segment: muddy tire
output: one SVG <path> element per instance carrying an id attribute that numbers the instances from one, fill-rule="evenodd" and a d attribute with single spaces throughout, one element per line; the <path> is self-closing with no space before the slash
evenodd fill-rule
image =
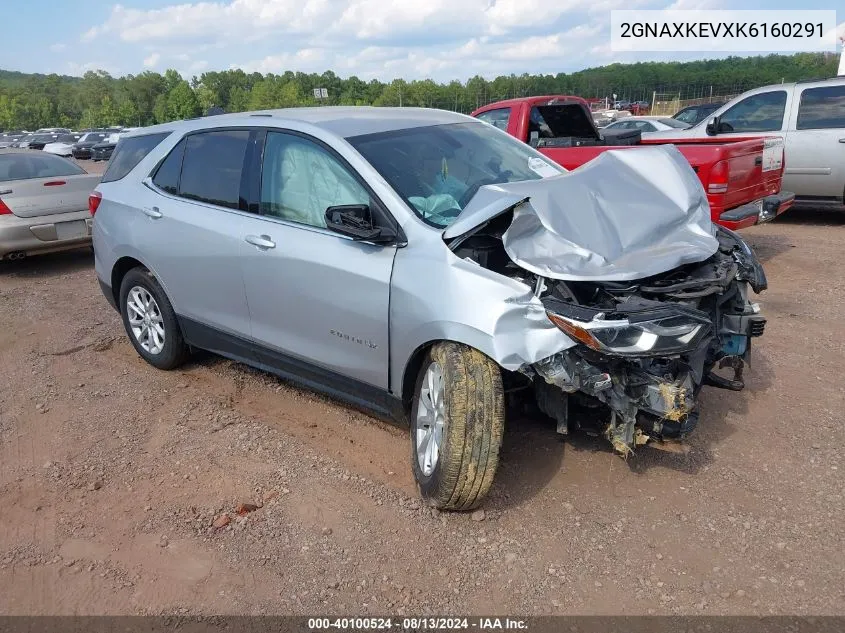
<path id="1" fill-rule="evenodd" d="M 421 493 L 435 507 L 445 510 L 469 510 L 478 506 L 489 491 L 498 465 L 498 457 L 504 430 L 505 405 L 501 376 L 498 366 L 481 352 L 457 343 L 443 342 L 432 347 L 417 377 L 411 415 L 411 456 L 413 472 Z"/>
<path id="2" fill-rule="evenodd" d="M 183 364 L 189 355 L 189 349 L 185 343 L 174 311 L 166 294 L 154 275 L 144 268 L 138 267 L 127 272 L 122 281 L 119 296 L 119 306 L 124 326 L 131 343 L 140 356 L 154 367 L 165 370 L 173 369 Z"/>

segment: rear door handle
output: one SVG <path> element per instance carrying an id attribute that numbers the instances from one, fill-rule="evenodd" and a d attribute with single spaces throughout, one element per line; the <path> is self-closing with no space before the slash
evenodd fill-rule
<path id="1" fill-rule="evenodd" d="M 2 190 L 4 191 L 0 191 L 0 195 L 5 195 L 14 193 L 13 192 L 13 190 Z"/>
<path id="2" fill-rule="evenodd" d="M 162 213 L 159 211 L 158 207 L 154 207 L 150 208 L 142 208 L 143 213 L 149 217 L 154 219 L 158 219 L 162 217 Z"/>
<path id="3" fill-rule="evenodd" d="M 263 250 L 275 248 L 276 245 L 268 235 L 262 235 L 258 236 L 254 235 L 249 235 L 245 237 L 245 241 Z"/>
<path id="4" fill-rule="evenodd" d="M 845 143 L 845 138 L 840 138 L 838 142 L 841 143 Z"/>

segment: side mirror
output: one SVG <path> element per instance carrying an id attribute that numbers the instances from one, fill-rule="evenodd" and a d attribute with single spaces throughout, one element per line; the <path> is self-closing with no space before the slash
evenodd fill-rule
<path id="1" fill-rule="evenodd" d="M 368 204 L 358 205 L 340 205 L 328 207 L 325 214 L 326 227 L 330 230 L 349 237 L 357 241 L 382 241 L 382 229 L 373 226 L 371 213 Z"/>
<path id="2" fill-rule="evenodd" d="M 705 130 L 707 135 L 714 136 L 718 134 L 720 130 L 720 117 L 714 115 L 707 124 Z"/>

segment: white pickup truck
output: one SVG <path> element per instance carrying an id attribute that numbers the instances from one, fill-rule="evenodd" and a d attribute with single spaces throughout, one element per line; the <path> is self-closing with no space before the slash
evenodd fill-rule
<path id="1" fill-rule="evenodd" d="M 831 79 L 765 86 L 746 92 L 727 103 L 705 120 L 688 129 L 652 133 L 650 139 L 666 135 L 672 138 L 718 136 L 783 136 L 785 151 L 785 171 L 781 188 L 796 193 L 796 201 L 818 205 L 842 206 L 845 202 L 845 76 Z"/>

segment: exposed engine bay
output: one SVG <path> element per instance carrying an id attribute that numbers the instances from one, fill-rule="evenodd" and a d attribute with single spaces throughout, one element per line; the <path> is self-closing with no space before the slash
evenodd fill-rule
<path id="1" fill-rule="evenodd" d="M 578 281 L 555 279 L 531 272 L 511 261 L 501 239 L 511 224 L 513 213 L 505 213 L 483 224 L 474 231 L 448 242 L 455 255 L 527 284 L 542 303 L 551 322 L 579 344 L 517 370 L 543 413 L 556 420 L 559 433 L 567 433 L 573 426 L 604 435 L 621 455 L 627 455 L 645 443 L 683 438 L 695 429 L 699 415 L 697 400 L 703 385 L 738 391 L 744 388 L 743 369 L 750 359 L 751 339 L 762 335 L 766 322 L 749 298 L 749 289 L 758 294 L 768 286 L 764 272 L 754 253 L 736 233 L 717 227 L 718 250 L 702 262 L 685 264 L 659 274 L 628 281 Z M 573 403 L 592 412 L 586 423 L 570 414 Z"/>

